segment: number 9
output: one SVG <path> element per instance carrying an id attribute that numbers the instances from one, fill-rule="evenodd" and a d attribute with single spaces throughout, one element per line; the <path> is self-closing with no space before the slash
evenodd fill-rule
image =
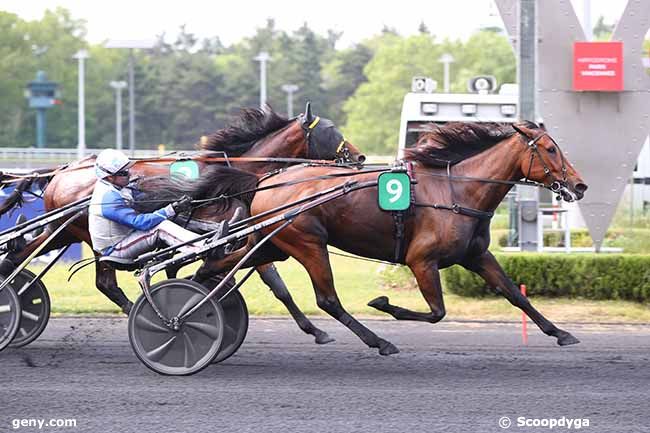
<path id="1" fill-rule="evenodd" d="M 393 197 L 389 198 L 389 203 L 393 203 L 400 199 L 402 195 L 403 189 L 401 182 L 395 179 L 390 179 L 386 184 L 386 191 Z"/>

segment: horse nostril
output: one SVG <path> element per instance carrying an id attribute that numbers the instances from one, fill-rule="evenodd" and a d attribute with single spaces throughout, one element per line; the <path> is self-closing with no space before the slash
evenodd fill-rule
<path id="1" fill-rule="evenodd" d="M 362 154 L 361 154 L 357 156 L 357 161 L 360 163 L 364 163 L 366 159 L 366 156 Z"/>
<path id="2" fill-rule="evenodd" d="M 584 193 L 588 188 L 589 187 L 585 184 L 583 183 L 579 183 L 575 185 L 575 190 L 580 193 Z"/>

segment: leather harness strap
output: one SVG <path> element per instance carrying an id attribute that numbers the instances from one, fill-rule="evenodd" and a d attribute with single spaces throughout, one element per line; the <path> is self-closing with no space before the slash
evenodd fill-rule
<path id="1" fill-rule="evenodd" d="M 391 211 L 394 223 L 394 237 L 395 241 L 394 262 L 399 263 L 404 263 L 405 261 L 407 243 L 405 239 L 405 220 L 413 215 L 413 206 L 415 203 L 415 188 L 410 188 L 410 204 L 408 209 L 401 211 Z M 412 185 L 416 183 L 413 174 L 413 164 L 410 162 L 405 162 L 404 164 L 406 172 Z"/>

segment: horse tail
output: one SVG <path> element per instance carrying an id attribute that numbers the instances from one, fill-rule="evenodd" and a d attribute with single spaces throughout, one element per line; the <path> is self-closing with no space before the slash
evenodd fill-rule
<path id="1" fill-rule="evenodd" d="M 31 177 L 27 177 L 17 183 L 14 189 L 2 203 L 0 203 L 0 217 L 16 207 L 20 207 L 24 204 L 23 193 L 26 191 L 35 183 L 39 184 L 42 187 L 51 180 L 54 175 L 42 177 L 35 176 Z M 52 171 L 51 169 L 37 169 L 30 174 L 44 174 Z"/>
<path id="2" fill-rule="evenodd" d="M 133 203 L 134 209 L 140 212 L 152 212 L 178 199 L 183 195 L 188 195 L 197 201 L 205 200 L 206 204 L 217 206 L 224 210 L 228 209 L 235 200 L 249 207 L 255 194 L 258 178 L 255 174 L 238 169 L 225 166 L 215 165 L 207 168 L 202 172 L 200 180 L 191 180 L 181 176 L 156 176 L 139 180 L 135 187 L 136 198 Z M 209 200 L 220 196 L 221 200 Z"/>

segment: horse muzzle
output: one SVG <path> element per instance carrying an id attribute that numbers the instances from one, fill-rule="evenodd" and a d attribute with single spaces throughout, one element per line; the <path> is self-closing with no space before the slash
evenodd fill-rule
<path id="1" fill-rule="evenodd" d="M 584 192 L 588 189 L 587 185 L 583 183 L 579 183 L 575 184 L 572 188 L 565 184 L 561 184 L 558 182 L 554 182 L 551 188 L 552 191 L 558 194 L 558 198 L 560 198 L 568 202 L 579 201 L 584 197 Z"/>

